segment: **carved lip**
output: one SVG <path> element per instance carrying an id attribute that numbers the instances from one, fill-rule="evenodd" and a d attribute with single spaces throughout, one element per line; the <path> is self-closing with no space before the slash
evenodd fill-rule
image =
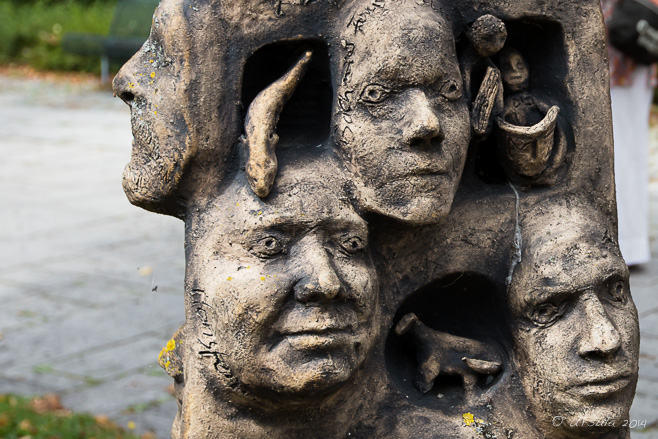
<path id="1" fill-rule="evenodd" d="M 285 328 L 279 331 L 280 334 L 284 336 L 304 336 L 308 335 L 312 336 L 325 335 L 331 335 L 339 333 L 351 334 L 352 332 L 350 326 L 335 324 L 337 325 L 328 325 L 316 326 L 310 325 L 303 328 Z"/>
<path id="2" fill-rule="evenodd" d="M 430 176 L 437 175 L 445 174 L 447 173 L 444 169 L 435 167 L 422 167 L 417 169 L 416 169 L 409 173 L 408 175 L 420 176 L 427 175 L 432 175 Z"/>
<path id="3" fill-rule="evenodd" d="M 402 174 L 394 178 L 393 180 L 403 180 L 412 177 L 424 177 L 431 178 L 442 177 L 448 174 L 448 172 L 442 168 L 437 167 L 433 166 L 424 166 L 422 167 L 414 168 L 409 171 Z"/>
<path id="4" fill-rule="evenodd" d="M 621 374 L 617 374 L 609 377 L 604 377 L 580 383 L 569 388 L 569 393 L 574 393 L 584 397 L 597 398 L 602 398 L 621 391 L 627 388 L 632 382 L 632 374 L 628 373 Z"/>
<path id="5" fill-rule="evenodd" d="M 513 75 L 509 75 L 508 78 L 510 80 L 516 81 L 517 80 L 523 80 L 525 79 L 525 75 L 519 74 L 511 74 Z"/>
<path id="6" fill-rule="evenodd" d="M 272 326 L 273 333 L 284 336 L 293 335 L 317 335 L 328 334 L 336 332 L 347 331 L 352 332 L 358 326 L 358 319 L 356 314 L 351 309 L 344 307 L 331 306 L 327 307 L 321 306 L 297 305 L 282 312 L 279 318 Z"/>
<path id="7" fill-rule="evenodd" d="M 343 345 L 354 335 L 351 331 L 341 330 L 328 330 L 320 332 L 311 332 L 307 331 L 294 333 L 285 334 L 284 339 L 288 341 L 293 348 L 300 351 L 307 350 L 312 350 L 332 348 Z"/>

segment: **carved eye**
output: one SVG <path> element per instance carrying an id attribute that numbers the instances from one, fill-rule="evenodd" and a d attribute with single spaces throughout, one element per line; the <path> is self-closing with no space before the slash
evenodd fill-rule
<path id="1" fill-rule="evenodd" d="M 545 303 L 536 307 L 533 312 L 531 318 L 534 323 L 539 326 L 546 326 L 550 325 L 556 321 L 560 315 L 560 310 L 555 304 L 551 303 Z"/>
<path id="2" fill-rule="evenodd" d="M 384 87 L 377 84 L 371 84 L 365 87 L 361 95 L 361 100 L 366 103 L 373 104 L 379 103 L 383 101 L 389 97 L 390 91 Z"/>
<path id="3" fill-rule="evenodd" d="M 259 257 L 267 259 L 271 258 L 283 252 L 284 251 L 284 247 L 280 240 L 276 237 L 271 235 L 267 235 L 269 236 L 262 237 L 255 242 L 250 250 Z"/>
<path id="4" fill-rule="evenodd" d="M 609 292 L 611 300 L 622 303 L 625 302 L 627 296 L 626 289 L 624 281 L 618 280 L 620 281 L 614 281 L 609 284 Z"/>
<path id="5" fill-rule="evenodd" d="M 461 89 L 457 82 L 453 80 L 446 80 L 441 86 L 439 92 L 441 96 L 450 101 L 454 101 L 462 97 Z"/>
<path id="6" fill-rule="evenodd" d="M 362 251 L 366 247 L 362 239 L 356 236 L 351 236 L 346 238 L 345 238 L 340 242 L 340 246 L 346 253 L 351 254 L 355 254 Z"/>

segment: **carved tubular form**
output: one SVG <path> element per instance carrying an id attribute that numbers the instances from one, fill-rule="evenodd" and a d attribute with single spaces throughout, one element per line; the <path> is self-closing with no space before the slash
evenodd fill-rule
<path id="1" fill-rule="evenodd" d="M 560 107 L 552 106 L 541 121 L 531 126 L 520 126 L 509 123 L 502 116 L 495 119 L 500 130 L 499 137 L 501 145 L 505 145 L 504 159 L 508 161 L 517 174 L 527 177 L 536 177 L 544 171 L 554 150 L 555 140 L 555 130 Z"/>
<path id="2" fill-rule="evenodd" d="M 257 95 L 248 108 L 245 123 L 245 143 L 247 154 L 246 172 L 249 183 L 255 193 L 261 198 L 265 198 L 270 193 L 277 171 L 278 166 L 275 150 L 279 138 L 275 131 L 281 112 L 304 76 L 312 58 L 312 51 L 306 51 L 286 74 Z"/>

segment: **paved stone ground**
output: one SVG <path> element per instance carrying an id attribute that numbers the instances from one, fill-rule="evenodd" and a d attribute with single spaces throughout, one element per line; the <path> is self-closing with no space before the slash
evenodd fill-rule
<path id="1" fill-rule="evenodd" d="M 0 393 L 41 394 L 49 392 L 61 393 L 64 405 L 74 410 L 107 415 L 125 426 L 133 420 L 139 433 L 154 429 L 160 438 L 166 438 L 177 407 L 167 388 L 172 381 L 156 363 L 158 353 L 183 320 L 183 223 L 179 220 L 149 213 L 128 204 L 119 179 L 130 154 L 131 136 L 128 107 L 105 90 L 97 90 L 95 83 L 72 84 L 22 80 L 0 76 L 0 150 L 3 157 L 0 175 L 0 304 Z"/>
<path id="2" fill-rule="evenodd" d="M 76 84 L 28 80 L 0 75 L 0 148 L 3 158 L 0 184 L 0 292 L 0 391 L 26 394 L 61 393 L 64 404 L 74 410 L 108 415 L 124 426 L 133 421 L 138 432 L 155 431 L 159 438 L 166 438 L 177 406 L 167 389 L 172 381 L 156 364 L 157 354 L 183 320 L 183 224 L 178 220 L 145 212 L 128 204 L 119 183 L 122 169 L 129 158 L 131 139 L 128 108 L 106 90 L 98 90 L 93 83 Z M 658 439 L 658 245 L 658 129 L 652 144 L 652 241 L 654 260 L 631 275 L 632 290 L 640 313 L 642 337 L 640 383 L 630 418 L 654 426 L 647 430 L 633 429 L 633 439 Z"/>

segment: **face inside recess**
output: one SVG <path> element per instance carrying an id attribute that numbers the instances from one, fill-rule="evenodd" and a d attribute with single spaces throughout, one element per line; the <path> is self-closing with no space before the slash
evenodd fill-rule
<path id="1" fill-rule="evenodd" d="M 195 267 L 192 274 L 194 287 L 202 290 L 214 317 L 209 319 L 217 346 L 227 367 L 243 388 L 266 394 L 302 395 L 322 394 L 335 388 L 349 379 L 363 362 L 372 344 L 375 332 L 378 296 L 377 278 L 368 251 L 368 231 L 366 222 L 358 216 L 331 182 L 331 176 L 309 163 L 297 174 L 286 165 L 281 169 L 272 193 L 264 203 L 255 196 L 245 181 L 235 183 L 225 192 L 231 195 L 217 201 L 198 218 L 200 234 L 192 239 L 188 229 L 189 267 Z"/>
<path id="2" fill-rule="evenodd" d="M 546 429 L 547 437 L 565 437 L 565 430 L 580 437 L 598 437 L 606 431 L 620 427 L 628 415 L 637 383 L 639 344 L 639 332 L 636 309 L 630 294 L 628 270 L 616 246 L 604 231 L 584 224 L 604 224 L 581 214 L 569 213 L 537 228 L 530 225 L 527 231 L 528 241 L 522 262 L 517 266 L 510 289 L 510 299 L 515 320 L 513 324 L 519 372 L 532 412 Z"/>
<path id="3" fill-rule="evenodd" d="M 502 78 L 506 91 L 516 92 L 524 90 L 528 88 L 529 75 L 528 66 L 525 60 L 519 51 L 515 49 L 507 48 L 500 52 L 498 57 L 501 71 Z"/>
<path id="4" fill-rule="evenodd" d="M 349 25 L 342 36 L 343 65 L 334 120 L 333 136 L 340 154 L 355 179 L 357 202 L 363 209 L 416 225 L 435 223 L 448 214 L 462 174 L 469 141 L 470 124 L 452 31 L 447 23 L 427 5 L 419 5 L 414 2 L 403 2 L 386 16 L 378 9 L 365 17 L 358 30 Z"/>

